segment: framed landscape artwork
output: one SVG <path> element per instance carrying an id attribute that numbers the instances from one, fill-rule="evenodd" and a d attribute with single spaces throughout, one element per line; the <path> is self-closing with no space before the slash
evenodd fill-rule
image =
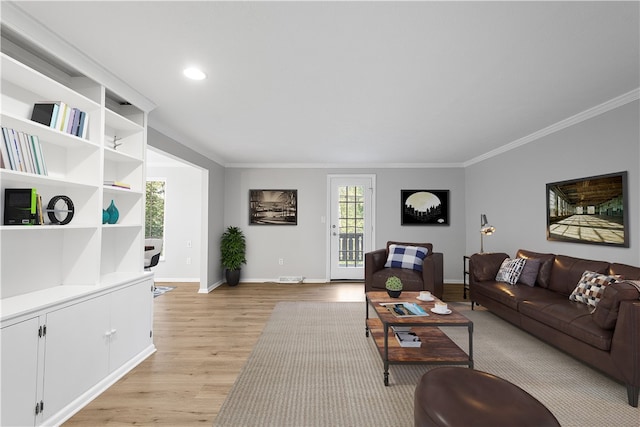
<path id="1" fill-rule="evenodd" d="M 449 190 L 401 190 L 401 225 L 449 225 Z"/>
<path id="2" fill-rule="evenodd" d="M 546 184 L 547 214 L 547 240 L 629 247 L 627 191 L 627 171 L 614 173 Z"/>
<path id="3" fill-rule="evenodd" d="M 250 218 L 249 225 L 297 225 L 297 190 L 250 190 L 249 201 Z"/>

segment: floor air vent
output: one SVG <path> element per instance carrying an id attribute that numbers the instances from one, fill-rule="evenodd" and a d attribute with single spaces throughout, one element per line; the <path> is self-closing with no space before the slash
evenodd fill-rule
<path id="1" fill-rule="evenodd" d="M 278 279 L 278 283 L 302 283 L 304 279 L 304 277 L 300 276 L 280 276 Z"/>

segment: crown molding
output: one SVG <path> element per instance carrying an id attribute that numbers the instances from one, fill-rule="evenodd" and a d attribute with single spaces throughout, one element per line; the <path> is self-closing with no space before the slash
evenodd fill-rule
<path id="1" fill-rule="evenodd" d="M 443 163 L 439 164 L 433 163 L 226 163 L 223 167 L 230 168 L 274 169 L 405 169 L 418 168 L 422 169 L 437 168 L 460 168 L 465 167 L 460 163 Z"/>
<path id="2" fill-rule="evenodd" d="M 152 111 L 156 106 L 153 102 L 115 75 L 110 72 L 100 64 L 85 54 L 24 11 L 16 2 L 2 1 L 2 25 L 19 35 L 27 43 L 49 52 L 53 56 L 85 76 L 99 83 L 137 107 L 146 112 Z"/>
<path id="3" fill-rule="evenodd" d="M 640 99 L 640 87 L 575 115 L 512 142 L 463 163 L 463 167 L 467 167 L 506 152 L 554 133 L 622 106 Z"/>

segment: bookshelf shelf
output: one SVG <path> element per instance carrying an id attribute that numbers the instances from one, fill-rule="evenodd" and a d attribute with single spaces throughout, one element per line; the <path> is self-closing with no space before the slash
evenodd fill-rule
<path id="1" fill-rule="evenodd" d="M 12 169 L 6 164 L 0 171 L 0 211 L 4 216 L 5 188 L 34 188 L 41 197 L 44 210 L 55 195 L 66 195 L 73 201 L 75 211 L 71 223 L 64 225 L 51 225 L 45 210 L 44 225 L 14 226 L 0 225 L 0 288 L 1 389 L 6 390 L 25 389 L 25 393 L 3 394 L 0 425 L 58 425 L 155 350 L 152 337 L 153 297 L 153 275 L 143 269 L 144 233 L 144 179 L 147 112 L 129 104 L 112 108 L 107 87 L 86 77 L 69 76 L 57 81 L 3 53 L 0 57 L 1 77 L 0 123 L 3 127 L 37 138 L 46 164 L 47 175 Z M 86 139 L 31 121 L 34 104 L 60 102 L 85 112 L 88 123 Z M 117 205 L 120 215 L 117 224 L 102 224 L 102 212 L 112 201 Z M 40 342 L 34 328 L 46 326 L 53 332 Z M 120 181 L 130 185 L 131 189 L 106 186 L 104 181 Z M 33 408 L 45 399 L 44 410 L 34 413 Z M 81 381 L 68 382 L 68 371 Z M 36 382 L 21 373 L 30 371 Z M 119 146 L 113 149 L 114 135 Z M 5 144 L 4 135 L 0 135 L 0 143 Z"/>

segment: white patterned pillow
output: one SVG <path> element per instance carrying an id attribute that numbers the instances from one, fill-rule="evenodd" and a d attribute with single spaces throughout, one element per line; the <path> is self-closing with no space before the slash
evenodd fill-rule
<path id="1" fill-rule="evenodd" d="M 423 247 L 413 246 L 407 246 L 392 244 L 389 247 L 389 252 L 385 267 L 390 267 L 412 269 L 418 271 L 423 271 L 423 260 L 428 254 L 428 249 Z"/>
<path id="2" fill-rule="evenodd" d="M 505 282 L 511 285 L 516 284 L 521 274 L 525 264 L 526 260 L 521 258 L 517 258 L 513 259 L 507 257 L 502 263 L 500 268 L 496 276 L 495 280 L 501 282 Z"/>
<path id="3" fill-rule="evenodd" d="M 586 270 L 583 274 L 575 289 L 569 297 L 570 300 L 586 304 L 595 308 L 602 297 L 607 286 L 617 282 L 622 276 L 610 276 Z"/>

